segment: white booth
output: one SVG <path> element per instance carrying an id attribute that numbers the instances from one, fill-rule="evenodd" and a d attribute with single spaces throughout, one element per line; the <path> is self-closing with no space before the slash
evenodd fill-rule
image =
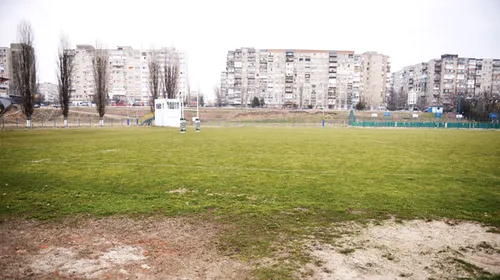
<path id="1" fill-rule="evenodd" d="M 180 120 L 182 116 L 182 105 L 180 99 L 155 99 L 155 126 L 180 127 Z"/>

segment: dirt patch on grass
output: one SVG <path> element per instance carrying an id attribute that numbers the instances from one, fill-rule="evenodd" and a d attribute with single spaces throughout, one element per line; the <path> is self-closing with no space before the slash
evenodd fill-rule
<path id="1" fill-rule="evenodd" d="M 184 219 L 148 218 L 137 220 L 115 217 L 102 219 L 74 218 L 59 222 L 44 223 L 21 220 L 11 220 L 0 223 L 0 279 L 18 279 L 22 278 L 39 279 L 67 278 L 76 279 L 244 279 L 249 273 L 249 268 L 244 264 L 218 254 L 215 243 L 219 228 L 213 224 L 196 222 Z"/>
<path id="2" fill-rule="evenodd" d="M 364 227 L 358 224 L 352 223 L 340 224 L 330 230 L 340 233 L 330 244 L 317 243 L 311 246 L 311 253 L 318 260 L 314 263 L 307 266 L 315 272 L 311 279 L 455 279 L 463 277 L 474 277 L 500 274 L 500 234 L 492 232 L 491 228 L 468 222 L 457 222 L 433 221 L 429 222 L 418 220 L 403 222 L 397 222 L 393 220 L 378 224 L 371 224 Z"/>
<path id="3" fill-rule="evenodd" d="M 15 219 L 0 222 L 0 279 L 241 279 L 254 278 L 253 269 L 288 267 L 279 257 L 262 259 L 253 263 L 244 263 L 223 255 L 217 249 L 219 237 L 226 230 L 221 225 L 191 219 L 150 217 L 139 219 L 123 217 L 111 217 L 100 219 L 84 217 L 73 217 L 62 221 L 40 222 Z M 312 256 L 312 261 L 297 271 L 297 278 L 322 279 L 453 279 L 464 277 L 488 276 L 500 273 L 500 235 L 495 228 L 484 227 L 477 223 L 436 221 L 427 222 L 419 220 L 402 222 L 392 220 L 381 223 L 375 222 L 365 225 L 352 222 L 337 224 L 332 228 L 319 230 L 330 232 L 331 239 L 313 239 L 307 250 Z"/>

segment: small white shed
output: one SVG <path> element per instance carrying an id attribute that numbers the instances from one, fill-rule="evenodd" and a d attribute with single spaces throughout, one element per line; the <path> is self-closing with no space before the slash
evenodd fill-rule
<path id="1" fill-rule="evenodd" d="M 180 121 L 182 114 L 182 105 L 180 99 L 155 99 L 155 126 L 180 127 Z"/>

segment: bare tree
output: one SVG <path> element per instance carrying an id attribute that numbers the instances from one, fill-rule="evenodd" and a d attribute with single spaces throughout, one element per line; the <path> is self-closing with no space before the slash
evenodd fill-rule
<path id="1" fill-rule="evenodd" d="M 424 91 L 424 93 L 419 96 L 418 99 L 417 105 L 418 109 L 422 110 L 426 109 L 427 105 L 427 96 Z"/>
<path id="2" fill-rule="evenodd" d="M 18 44 L 12 44 L 12 63 L 13 79 L 12 83 L 13 91 L 20 96 L 22 110 L 26 117 L 26 123 L 27 127 L 31 127 L 31 118 L 34 111 L 35 97 L 37 91 L 36 64 L 36 57 L 34 47 L 34 35 L 30 22 L 22 21 L 18 26 Z"/>
<path id="3" fill-rule="evenodd" d="M 489 121 L 489 113 L 500 113 L 500 100 L 498 96 L 494 95 L 492 91 L 482 90 L 471 98 L 462 99 L 460 109 L 458 113 L 463 114 L 465 118 L 472 119 L 478 121 Z"/>
<path id="4" fill-rule="evenodd" d="M 168 98 L 171 99 L 176 98 L 176 97 L 178 90 L 178 86 L 179 70 L 178 63 L 176 58 L 173 54 L 168 62 L 166 62 L 164 66 L 164 98 Z"/>
<path id="5" fill-rule="evenodd" d="M 74 73 L 74 52 L 70 49 L 70 45 L 68 37 L 64 35 L 61 35 L 60 45 L 59 50 L 57 63 L 58 67 L 57 78 L 58 76 L 58 83 L 59 101 L 64 119 L 64 126 L 67 127 L 70 100 L 71 98 L 73 71 Z"/>
<path id="6" fill-rule="evenodd" d="M 160 84 L 161 80 L 160 73 L 160 63 L 158 53 L 153 49 L 150 56 L 149 57 L 148 61 L 149 81 L 149 88 L 151 97 L 150 104 L 151 112 L 155 112 L 155 107 L 154 100 L 158 98 L 160 94 Z"/>
<path id="7" fill-rule="evenodd" d="M 186 96 L 184 98 L 184 106 L 190 107 L 191 105 L 191 98 L 192 100 L 191 93 L 191 87 L 189 79 L 189 77 L 186 77 L 187 83 L 187 89 Z"/>
<path id="8" fill-rule="evenodd" d="M 103 49 L 101 45 L 98 44 L 94 52 L 94 56 L 92 62 L 93 67 L 94 85 L 94 101 L 96 105 L 96 108 L 100 118 L 100 125 L 103 126 L 105 121 L 103 120 L 106 110 L 107 103 L 109 98 L 108 94 L 109 86 L 109 58 L 107 50 Z"/>
<path id="9" fill-rule="evenodd" d="M 216 107 L 222 107 L 222 102 L 223 104 L 222 98 L 222 94 L 220 86 L 216 85 L 213 88 L 214 93 L 215 97 Z"/>
<path id="10" fill-rule="evenodd" d="M 389 91 L 389 94 L 387 98 L 387 109 L 391 111 L 393 111 L 397 109 L 397 93 L 392 87 Z"/>
<path id="11" fill-rule="evenodd" d="M 199 95 L 199 105 L 200 107 L 204 107 L 205 105 L 205 101 L 204 94 L 201 93 L 201 95 Z"/>

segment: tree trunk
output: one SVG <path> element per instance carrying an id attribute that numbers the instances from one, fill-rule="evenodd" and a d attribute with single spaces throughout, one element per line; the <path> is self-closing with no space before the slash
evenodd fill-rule
<path id="1" fill-rule="evenodd" d="M 31 128 L 32 124 L 31 120 L 31 116 L 29 115 L 28 114 L 26 121 L 26 127 Z"/>
<path id="2" fill-rule="evenodd" d="M 64 119 L 64 127 L 68 127 L 68 120 L 66 116 Z"/>
<path id="3" fill-rule="evenodd" d="M 100 119 L 100 125 L 101 127 L 104 126 L 104 120 L 102 116 Z"/>

